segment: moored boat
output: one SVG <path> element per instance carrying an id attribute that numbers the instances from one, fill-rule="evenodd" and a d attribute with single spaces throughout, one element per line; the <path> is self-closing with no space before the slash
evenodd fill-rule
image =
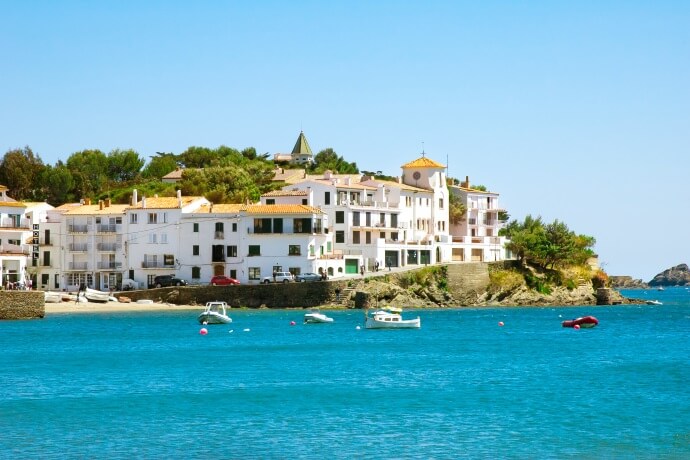
<path id="1" fill-rule="evenodd" d="M 226 302 L 218 301 L 214 301 L 210 302 L 207 302 L 205 311 L 198 316 L 198 320 L 200 324 L 227 324 L 232 322 L 232 320 L 227 314 L 227 309 L 230 309 Z"/>
<path id="2" fill-rule="evenodd" d="M 324 314 L 317 311 L 312 311 L 305 314 L 304 317 L 304 324 L 330 323 L 334 322 L 334 319 Z"/>
<path id="3" fill-rule="evenodd" d="M 392 307 L 387 307 L 387 308 L 375 311 L 370 315 L 367 310 L 365 313 L 365 329 L 396 329 L 421 328 L 421 320 L 419 316 L 417 318 L 413 319 L 404 320 L 401 315 L 402 311 L 400 308 Z"/>
<path id="4" fill-rule="evenodd" d="M 577 326 L 579 328 L 592 328 L 598 325 L 598 320 L 593 316 L 584 316 L 586 317 L 581 317 L 570 320 L 566 320 L 562 322 L 562 327 L 569 327 L 573 328 Z"/>

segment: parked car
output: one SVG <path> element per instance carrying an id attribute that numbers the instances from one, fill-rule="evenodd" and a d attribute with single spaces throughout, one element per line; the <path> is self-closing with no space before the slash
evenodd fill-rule
<path id="1" fill-rule="evenodd" d="M 214 286 L 229 285 L 239 285 L 240 281 L 238 280 L 225 275 L 216 275 L 211 278 L 210 284 Z"/>
<path id="2" fill-rule="evenodd" d="M 156 288 L 174 286 L 185 286 L 189 283 L 183 279 L 176 277 L 173 275 L 160 275 L 155 277 L 153 283 L 148 287 L 150 288 L 154 287 Z"/>
<path id="3" fill-rule="evenodd" d="M 295 281 L 300 282 L 314 281 L 318 281 L 322 280 L 322 276 L 321 275 L 316 273 L 306 272 L 307 273 L 302 273 L 295 276 Z"/>
<path id="4" fill-rule="evenodd" d="M 274 272 L 271 276 L 267 276 L 263 278 L 263 283 L 266 284 L 274 282 L 279 282 L 286 283 L 290 282 L 294 280 L 294 276 L 289 272 Z"/>

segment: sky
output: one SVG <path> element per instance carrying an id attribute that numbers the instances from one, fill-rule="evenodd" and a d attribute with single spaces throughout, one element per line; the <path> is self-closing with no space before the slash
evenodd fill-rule
<path id="1" fill-rule="evenodd" d="M 299 1 L 22 1 L 0 0 L 0 154 L 27 146 L 48 165 L 86 149 L 133 149 L 147 160 L 157 152 L 183 153 L 189 146 L 255 148 L 260 153 L 290 152 L 302 129 L 315 153 L 329 147 L 361 169 L 399 176 L 402 164 L 425 155 L 448 166 L 447 175 L 483 185 L 500 195 L 500 204 L 515 220 L 530 215 L 565 222 L 572 231 L 594 237 L 600 263 L 609 275 L 627 275 L 647 281 L 662 270 L 690 261 L 690 159 L 690 2 L 676 1 Z"/>

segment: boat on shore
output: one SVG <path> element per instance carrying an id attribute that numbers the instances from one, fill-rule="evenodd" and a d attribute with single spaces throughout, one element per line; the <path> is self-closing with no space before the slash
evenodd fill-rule
<path id="1" fill-rule="evenodd" d="M 105 292 L 93 289 L 87 287 L 82 295 L 90 302 L 106 303 L 111 300 L 110 297 L 111 297 L 109 292 Z"/>
<path id="2" fill-rule="evenodd" d="M 199 324 L 227 324 L 232 322 L 232 320 L 227 314 L 227 310 L 230 309 L 226 302 L 220 301 L 213 301 L 211 302 L 207 302 L 205 310 L 198 317 Z"/>
<path id="3" fill-rule="evenodd" d="M 598 325 L 598 320 L 593 316 L 584 316 L 586 317 L 581 317 L 570 320 L 566 320 L 562 322 L 562 327 L 579 328 L 592 328 Z"/>
<path id="4" fill-rule="evenodd" d="M 304 324 L 332 323 L 334 322 L 334 319 L 320 312 L 316 311 L 312 311 L 305 314 L 304 317 Z"/>
<path id="5" fill-rule="evenodd" d="M 61 292 L 49 291 L 44 291 L 44 302 L 47 303 L 58 303 L 62 302 L 63 297 L 63 293 Z"/>
<path id="6" fill-rule="evenodd" d="M 402 309 L 394 307 L 386 307 L 386 308 L 375 311 L 370 315 L 368 311 L 365 311 L 365 329 L 416 329 L 421 327 L 421 320 L 419 316 L 414 319 L 408 319 L 406 320 L 402 318 Z"/>

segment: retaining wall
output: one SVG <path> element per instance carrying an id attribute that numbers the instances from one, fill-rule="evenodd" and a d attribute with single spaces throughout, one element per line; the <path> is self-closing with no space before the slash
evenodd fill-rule
<path id="1" fill-rule="evenodd" d="M 45 315 L 45 296 L 43 291 L 3 291 L 0 291 L 0 320 L 5 319 L 22 319 L 43 318 Z"/>

